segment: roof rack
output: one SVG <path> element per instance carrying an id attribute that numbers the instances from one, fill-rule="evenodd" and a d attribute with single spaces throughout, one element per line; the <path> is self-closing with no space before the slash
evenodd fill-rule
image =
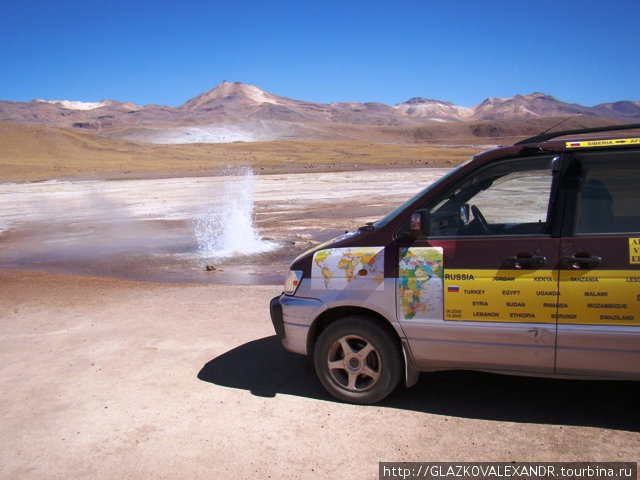
<path id="1" fill-rule="evenodd" d="M 598 127 L 552 132 L 544 132 L 540 134 L 515 143 L 515 145 L 524 145 L 539 144 L 554 138 L 567 135 L 613 131 L 619 130 L 640 129 L 640 123 L 634 124 L 627 124 Z"/>

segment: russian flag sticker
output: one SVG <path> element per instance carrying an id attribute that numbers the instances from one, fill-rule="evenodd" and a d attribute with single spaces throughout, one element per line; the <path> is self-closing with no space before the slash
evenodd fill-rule
<path id="1" fill-rule="evenodd" d="M 459 286 L 448 286 L 448 292 L 455 292 L 455 293 L 459 292 Z"/>

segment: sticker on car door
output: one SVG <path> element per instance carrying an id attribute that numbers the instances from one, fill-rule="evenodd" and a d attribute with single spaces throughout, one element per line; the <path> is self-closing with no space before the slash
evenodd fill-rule
<path id="1" fill-rule="evenodd" d="M 384 286 L 384 247 L 353 247 L 351 248 L 331 248 L 320 250 L 314 254 L 311 272 L 311 287 L 315 290 L 342 290 L 346 289 L 363 290 L 382 290 Z"/>
<path id="2" fill-rule="evenodd" d="M 444 277 L 445 320 L 452 320 L 495 322 L 516 322 L 555 323 L 558 315 L 565 315 L 566 306 L 559 297 L 558 288 L 558 275 L 556 270 L 502 270 L 480 269 L 446 269 Z"/>
<path id="3" fill-rule="evenodd" d="M 629 238 L 629 264 L 640 264 L 640 238 Z"/>
<path id="4" fill-rule="evenodd" d="M 443 312 L 443 249 L 439 247 L 411 247 L 399 249 L 399 260 L 397 306 L 399 318 L 407 320 L 423 318 L 442 320 Z"/>

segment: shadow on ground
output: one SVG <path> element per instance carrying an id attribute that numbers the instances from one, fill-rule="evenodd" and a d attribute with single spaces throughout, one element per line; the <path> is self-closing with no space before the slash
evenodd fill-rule
<path id="1" fill-rule="evenodd" d="M 422 373 L 419 383 L 410 389 L 400 388 L 379 405 L 392 408 L 404 409 L 434 414 L 487 420 L 597 427 L 640 432 L 640 410 L 636 407 L 640 395 L 640 382 L 596 381 L 576 381 L 509 376 L 472 372 Z M 310 359 L 285 351 L 276 335 L 244 344 L 208 362 L 197 375 L 200 380 L 222 386 L 246 390 L 257 396 L 273 397 L 277 394 L 293 395 L 328 401 L 334 401 L 321 387 Z"/>

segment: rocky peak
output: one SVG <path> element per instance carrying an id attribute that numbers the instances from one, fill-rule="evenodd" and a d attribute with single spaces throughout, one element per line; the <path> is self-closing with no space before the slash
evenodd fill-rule
<path id="1" fill-rule="evenodd" d="M 241 83 L 241 82 L 230 83 L 225 80 L 214 88 L 190 100 L 177 109 L 194 111 L 197 110 L 209 109 L 222 106 L 232 106 L 236 108 L 249 107 L 264 104 L 270 104 L 279 105 L 283 103 L 283 98 L 269 93 L 255 86 Z"/>

